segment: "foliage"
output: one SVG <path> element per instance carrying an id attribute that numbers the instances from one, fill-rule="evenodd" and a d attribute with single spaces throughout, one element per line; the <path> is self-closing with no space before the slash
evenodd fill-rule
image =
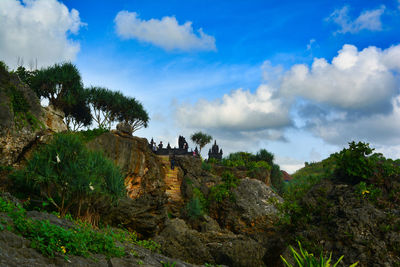
<path id="1" fill-rule="evenodd" d="M 36 71 L 30 80 L 30 86 L 36 93 L 40 97 L 48 98 L 50 104 L 54 106 L 55 108 L 63 111 L 66 115 L 74 118 L 76 122 L 85 125 L 89 125 L 90 117 L 90 112 L 86 113 L 88 110 L 85 91 L 84 91 L 79 71 L 73 63 L 66 62 L 68 63 L 56 64 L 47 68 L 43 68 Z M 80 108 L 84 112 L 79 112 Z"/>
<path id="2" fill-rule="evenodd" d="M 212 169 L 212 164 L 209 162 L 203 161 L 201 167 L 203 170 L 207 171 L 211 171 Z"/>
<path id="3" fill-rule="evenodd" d="M 365 182 L 361 182 L 356 186 L 356 190 L 360 197 L 367 198 L 372 201 L 375 202 L 376 202 L 377 198 L 381 196 L 382 192 L 382 191 L 373 184 L 369 184 L 368 186 Z"/>
<path id="4" fill-rule="evenodd" d="M 88 89 L 89 95 L 89 102 L 94 112 L 93 119 L 98 125 L 99 128 L 110 128 L 112 123 L 117 121 L 129 124 L 132 128 L 133 132 L 143 127 L 147 127 L 149 119 L 147 112 L 144 109 L 141 103 L 134 98 L 124 96 L 121 92 L 115 92 L 103 87 L 92 87 Z"/>
<path id="5" fill-rule="evenodd" d="M 111 161 L 107 159 L 100 153 L 87 150 L 78 136 L 71 134 L 57 134 L 50 143 L 36 151 L 28 162 L 25 168 L 12 174 L 11 177 L 15 180 L 15 184 L 22 190 L 26 192 L 35 192 L 43 197 L 58 209 L 61 215 L 65 215 L 73 207 L 77 216 L 81 216 L 81 211 L 86 211 L 87 214 L 95 211 L 94 204 L 98 201 L 114 201 L 124 195 L 125 190 L 123 178 L 119 170 Z"/>
<path id="6" fill-rule="evenodd" d="M 356 143 L 354 141 L 349 143 L 349 148 L 343 150 L 333 156 L 336 160 L 337 167 L 335 170 L 335 176 L 342 181 L 347 182 L 352 184 L 356 184 L 371 177 L 373 174 L 373 161 L 369 155 L 371 155 L 374 149 L 370 148 L 368 143 L 364 143 L 360 142 Z"/>
<path id="7" fill-rule="evenodd" d="M 69 131 L 77 131 L 83 127 L 87 127 L 91 125 L 92 121 L 91 112 L 90 108 L 88 104 L 88 92 L 81 88 L 75 92 L 76 104 L 67 106 L 64 108 L 65 116 L 65 122 Z"/>
<path id="8" fill-rule="evenodd" d="M 81 131 L 77 132 L 77 134 L 82 141 L 85 142 L 85 143 L 90 141 L 103 134 L 104 133 L 109 132 L 109 130 L 104 128 L 96 128 L 94 129 L 90 129 L 83 131 Z"/>
<path id="9" fill-rule="evenodd" d="M 7 65 L 2 61 L 0 61 L 0 70 L 3 72 L 8 72 L 9 69 Z"/>
<path id="10" fill-rule="evenodd" d="M 280 194 L 282 194 L 284 190 L 284 185 L 283 176 L 281 171 L 279 165 L 275 164 L 272 165 L 271 176 L 271 183 L 272 187 L 276 189 Z"/>
<path id="11" fill-rule="evenodd" d="M 260 149 L 254 157 L 254 160 L 259 161 L 264 161 L 268 163 L 270 165 L 272 165 L 274 160 L 274 155 L 266 150 L 267 149 Z"/>
<path id="12" fill-rule="evenodd" d="M 35 70 L 31 71 L 26 69 L 25 67 L 21 66 L 19 66 L 15 72 L 18 76 L 22 82 L 26 83 L 27 85 L 31 86 L 33 77 L 35 76 L 37 71 Z"/>
<path id="13" fill-rule="evenodd" d="M 240 181 L 240 180 L 233 175 L 233 174 L 229 172 L 225 172 L 222 176 L 222 179 L 223 183 L 213 186 L 210 190 L 208 197 L 209 202 L 210 202 L 214 201 L 218 203 L 223 201 L 224 200 L 229 198 L 231 201 L 235 201 L 234 196 L 231 190 L 235 188 L 239 185 Z"/>
<path id="14" fill-rule="evenodd" d="M 292 251 L 293 258 L 297 264 L 296 266 L 303 267 L 327 267 L 331 266 L 332 253 L 330 253 L 329 258 L 323 256 L 322 251 L 318 260 L 312 253 L 308 253 L 307 251 L 303 249 L 300 242 L 298 242 L 300 254 L 291 246 L 290 247 L 291 253 Z M 293 267 L 292 263 L 291 265 L 281 254 L 281 258 L 285 265 L 289 267 Z M 332 266 L 335 267 L 340 263 L 344 256 L 341 256 Z M 358 265 L 358 262 L 354 263 L 349 267 L 354 267 Z"/>
<path id="15" fill-rule="evenodd" d="M 200 131 L 191 135 L 191 140 L 198 145 L 199 145 L 200 151 L 201 153 L 201 149 L 206 145 L 211 142 L 212 138 L 212 136 L 207 134 Z"/>
<path id="16" fill-rule="evenodd" d="M 177 262 L 168 262 L 160 261 L 160 263 L 161 263 L 163 267 L 175 267 L 176 263 Z"/>
<path id="17" fill-rule="evenodd" d="M 199 218 L 200 217 L 204 214 L 203 207 L 199 198 L 195 196 L 187 203 L 186 209 L 187 209 L 188 216 L 193 219 Z"/>
<path id="18" fill-rule="evenodd" d="M 116 238 L 111 232 L 105 233 L 94 231 L 90 225 L 86 224 L 82 224 L 70 229 L 65 229 L 59 226 L 52 224 L 46 220 L 34 220 L 26 217 L 26 211 L 20 206 L 15 207 L 12 203 L 5 201 L 0 197 L 0 211 L 8 214 L 12 219 L 13 223 L 11 229 L 15 232 L 23 236 L 31 241 L 30 246 L 43 254 L 53 258 L 56 254 L 65 256 L 69 254 L 84 256 L 88 256 L 92 253 L 99 253 L 107 255 L 109 257 L 120 257 L 124 255 L 124 249 L 115 245 Z"/>

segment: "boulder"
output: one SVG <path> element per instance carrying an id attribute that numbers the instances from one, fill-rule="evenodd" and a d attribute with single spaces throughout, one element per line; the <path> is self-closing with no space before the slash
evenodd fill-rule
<path id="1" fill-rule="evenodd" d="M 210 211 L 211 216 L 217 220 L 221 226 L 227 228 L 235 233 L 252 235 L 266 232 L 274 227 L 274 223 L 279 219 L 278 211 L 274 204 L 283 202 L 281 197 L 274 192 L 269 186 L 259 180 L 246 178 L 241 180 L 239 185 L 233 191 L 235 201 L 231 201 L 228 199 L 219 204 L 215 203 L 211 206 Z"/>
<path id="2" fill-rule="evenodd" d="M 63 111 L 56 109 L 51 105 L 48 106 L 43 108 L 44 114 L 44 121 L 47 128 L 51 131 L 56 133 L 66 131 L 68 130 L 67 126 L 64 121 L 65 114 Z"/>
<path id="3" fill-rule="evenodd" d="M 140 197 L 146 194 L 157 195 L 165 191 L 165 181 L 164 183 L 165 172 L 157 156 L 149 149 L 147 139 L 130 136 L 120 135 L 118 131 L 112 131 L 114 132 L 105 133 L 87 143 L 87 147 L 90 149 L 101 151 L 118 166 L 120 167 L 125 177 L 125 184 L 128 192 L 128 196 L 133 199 Z"/>
<path id="4" fill-rule="evenodd" d="M 236 235 L 228 231 L 222 231 L 216 232 L 212 231 L 203 233 L 197 231 L 189 228 L 185 221 L 178 219 L 173 219 L 168 221 L 165 228 L 154 240 L 161 244 L 163 253 L 168 256 L 178 258 L 196 264 L 221 264 L 231 266 L 244 266 L 248 267 L 255 266 L 265 266 L 263 259 L 265 250 L 262 246 L 252 239 L 242 235 Z"/>
<path id="5" fill-rule="evenodd" d="M 37 137 L 44 128 L 40 120 L 42 120 L 42 109 L 38 98 L 34 92 L 26 85 L 19 80 L 18 76 L 5 72 L 0 74 L 0 165 L 12 165 L 17 161 L 21 153 L 35 141 Z"/>
<path id="6" fill-rule="evenodd" d="M 117 124 L 116 129 L 120 132 L 129 136 L 132 136 L 133 130 L 132 126 L 127 123 L 123 122 L 121 122 Z"/>

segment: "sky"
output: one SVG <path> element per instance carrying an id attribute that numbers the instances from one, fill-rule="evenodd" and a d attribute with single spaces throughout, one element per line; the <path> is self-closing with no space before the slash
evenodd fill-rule
<path id="1" fill-rule="evenodd" d="M 376 1 L 311 0 L 295 1 L 249 1 L 227 0 L 211 1 L 85 0 L 0 0 L 0 59 L 13 69 L 23 60 L 26 67 L 46 67 L 60 62 L 71 61 L 79 68 L 85 86 L 103 86 L 139 100 L 150 115 L 149 126 L 133 134 L 177 147 L 178 136 L 183 134 L 189 142 L 191 133 L 202 131 L 212 135 L 227 156 L 231 152 L 244 151 L 254 153 L 263 148 L 273 153 L 276 161 L 282 169 L 292 173 L 308 162 L 319 161 L 344 148 L 351 140 L 367 142 L 387 157 L 395 159 L 400 157 L 400 0 Z M 209 145 L 201 151 L 206 158 Z"/>

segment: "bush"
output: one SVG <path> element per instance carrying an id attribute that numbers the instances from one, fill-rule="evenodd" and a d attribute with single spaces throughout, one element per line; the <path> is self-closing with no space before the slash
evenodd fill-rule
<path id="1" fill-rule="evenodd" d="M 71 209 L 75 209 L 75 215 L 80 216 L 84 210 L 88 214 L 95 211 L 94 204 L 98 201 L 114 201 L 121 197 L 125 194 L 125 190 L 124 181 L 120 171 L 111 161 L 107 159 L 100 153 L 87 150 L 83 143 L 77 135 L 69 134 L 56 134 L 51 142 L 38 150 L 27 163 L 25 168 L 12 174 L 11 177 L 15 180 L 15 184 L 26 193 L 35 193 L 41 196 L 52 204 L 58 210 L 61 215 L 65 215 Z"/>
<path id="2" fill-rule="evenodd" d="M 335 176 L 340 180 L 352 184 L 356 184 L 371 177 L 374 172 L 374 168 L 373 159 L 368 156 L 372 154 L 374 149 L 370 148 L 368 143 L 359 142 L 355 143 L 354 141 L 349 143 L 349 148 L 343 150 L 338 153 L 334 154 L 337 166 L 335 170 Z"/>
<path id="3" fill-rule="evenodd" d="M 232 193 L 232 189 L 236 188 L 239 184 L 240 180 L 233 175 L 233 174 L 229 172 L 225 172 L 222 176 L 222 179 L 223 183 L 221 184 L 216 185 L 212 187 L 208 196 L 209 202 L 214 201 L 218 203 L 228 198 L 232 201 L 235 201 L 234 196 Z"/>
<path id="4" fill-rule="evenodd" d="M 187 207 L 186 205 L 188 216 L 193 219 L 194 219 L 198 218 L 204 214 L 203 208 L 200 200 L 198 197 L 194 196 L 187 204 Z"/>

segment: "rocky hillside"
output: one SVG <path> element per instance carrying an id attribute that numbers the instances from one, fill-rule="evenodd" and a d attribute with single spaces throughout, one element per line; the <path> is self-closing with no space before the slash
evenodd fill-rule
<path id="1" fill-rule="evenodd" d="M 239 162 L 241 156 L 251 157 L 249 153 L 240 152 L 226 164 L 222 162 L 203 162 L 200 158 L 189 156 L 176 156 L 174 170 L 168 156 L 157 156 L 148 148 L 148 141 L 117 130 L 95 130 L 62 134 L 63 140 L 70 140 L 80 149 L 76 151 L 52 143 L 66 128 L 62 120 L 63 114 L 41 107 L 33 92 L 14 75 L 0 68 L 0 171 L 2 198 L 0 202 L 0 266 L 134 266 L 138 265 L 161 266 L 223 265 L 230 266 L 283 266 L 280 255 L 291 261 L 290 245 L 297 247 L 298 240 L 306 250 L 315 254 L 332 252 L 333 259 L 345 256 L 338 266 L 347 266 L 358 261 L 361 266 L 400 266 L 400 163 L 385 158 L 381 155 L 368 153 L 354 154 L 361 151 L 369 151 L 365 145 L 357 144 L 358 150 L 347 149 L 320 163 L 312 163 L 294 175 L 292 180 L 282 183 L 279 166 L 273 164 L 271 156 L 268 162 L 260 157 L 255 161 Z M 68 207 L 75 220 L 58 218 L 63 207 L 57 206 L 64 197 L 52 198 L 48 195 L 57 190 L 66 194 L 69 183 L 82 182 Z M 97 185 L 97 178 L 78 167 L 90 161 L 109 164 L 108 174 L 121 178 L 122 191 L 116 181 L 106 179 Z M 66 174 L 56 172 L 66 164 L 91 180 L 79 180 L 75 172 L 72 180 L 43 184 L 47 174 L 57 180 Z M 87 157 L 75 165 L 65 161 L 67 153 L 73 159 L 77 154 Z M 88 219 L 95 227 L 81 227 L 77 219 Z M 32 158 L 45 163 L 47 167 L 30 165 Z M 107 194 L 106 190 L 123 194 L 116 200 Z M 30 186 L 34 175 L 39 186 Z M 88 166 L 95 172 L 104 166 Z M 16 203 L 23 204 L 24 210 L 15 208 Z M 24 185 L 20 170 L 25 170 Z M 80 197 L 82 202 L 71 202 Z M 50 146 L 54 150 L 44 150 Z M 10 193 L 20 197 L 16 199 Z M 81 205 L 86 212 L 81 212 Z"/>

